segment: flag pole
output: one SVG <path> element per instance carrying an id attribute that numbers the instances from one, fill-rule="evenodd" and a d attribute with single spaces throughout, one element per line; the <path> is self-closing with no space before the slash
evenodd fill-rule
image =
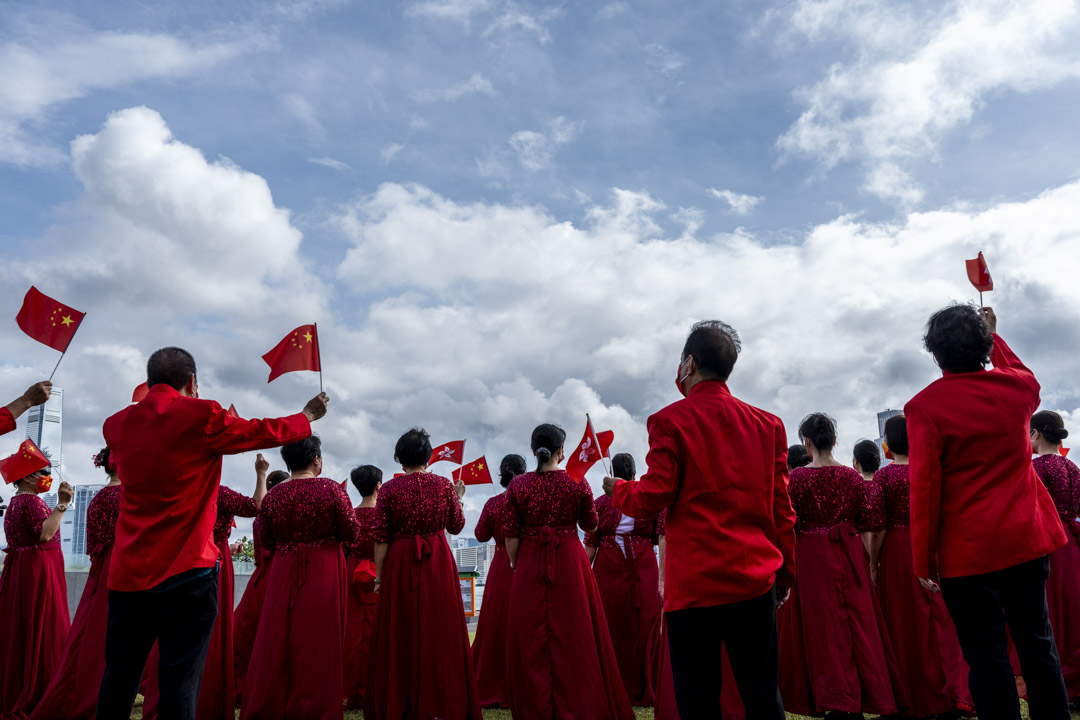
<path id="1" fill-rule="evenodd" d="M 63 358 L 66 354 L 68 348 L 82 322 L 85 318 L 86 313 L 83 313 L 69 341 L 68 346 L 66 346 L 48 379 L 49 382 L 51 382 Z"/>
<path id="2" fill-rule="evenodd" d="M 596 444 L 602 464 L 609 477 L 613 476 L 612 470 L 602 449 L 600 446 L 599 440 L 591 423 L 591 418 L 589 413 L 586 413 L 588 430 L 591 437 Z"/>
<path id="3" fill-rule="evenodd" d="M 317 321 L 312 325 L 315 329 L 316 350 L 320 368 L 319 370 L 320 394 L 323 394 L 323 381 L 321 357 L 321 347 L 317 327 Z"/>

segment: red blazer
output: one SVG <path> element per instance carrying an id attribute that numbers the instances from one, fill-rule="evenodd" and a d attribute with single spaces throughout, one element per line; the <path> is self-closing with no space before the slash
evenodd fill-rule
<path id="1" fill-rule="evenodd" d="M 635 518 L 650 518 L 669 506 L 666 522 L 665 609 L 669 611 L 734 603 L 762 596 L 774 583 L 789 586 L 794 582 L 795 515 L 787 492 L 786 433 L 779 418 L 732 397 L 725 382 L 708 381 L 696 384 L 685 397 L 648 418 L 650 448 L 646 460 L 648 471 L 638 482 L 618 481 L 613 494 L 614 504 L 624 513 Z"/>
<path id="2" fill-rule="evenodd" d="M 994 369 L 965 373 L 946 373 L 914 397 L 905 407 L 909 437 L 911 534 L 916 574 L 922 577 L 959 577 L 996 571 L 1044 556 L 1065 544 L 1066 536 L 1051 497 L 1032 466 L 1029 422 L 1040 402 L 1038 381 L 999 336 L 995 335 L 991 361 Z"/>
<path id="3" fill-rule="evenodd" d="M 12 431 L 16 428 L 16 422 L 10 410 L 5 406 L 0 409 L 0 435 L 2 435 Z"/>
<path id="4" fill-rule="evenodd" d="M 110 591 L 144 591 L 181 572 L 215 566 L 218 554 L 213 539 L 217 493 L 220 480 L 223 455 L 275 447 L 310 436 L 310 423 L 302 413 L 281 419 L 249 420 L 235 418 L 214 401 L 187 398 L 165 384 L 156 384 L 142 401 L 121 411 L 106 420 L 103 433 L 121 478 L 120 510 L 108 582 Z"/>

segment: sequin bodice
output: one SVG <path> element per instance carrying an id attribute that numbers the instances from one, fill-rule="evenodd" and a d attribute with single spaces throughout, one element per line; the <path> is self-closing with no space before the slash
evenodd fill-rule
<path id="1" fill-rule="evenodd" d="M 217 502 L 217 514 L 214 527 L 214 537 L 215 543 L 220 543 L 230 538 L 234 517 L 240 517 L 251 518 L 256 516 L 258 511 L 253 498 L 244 495 L 221 484 L 218 491 Z"/>
<path id="2" fill-rule="evenodd" d="M 576 524 L 586 531 L 594 531 L 599 521 L 589 483 L 575 481 L 563 470 L 541 473 L 531 472 L 515 477 L 506 493 L 506 510 L 504 514 L 504 533 L 506 537 L 519 537 L 524 529 L 544 527 L 570 527 Z"/>
<path id="3" fill-rule="evenodd" d="M 456 535 L 464 528 L 465 518 L 451 481 L 444 477 L 430 473 L 420 472 L 393 478 L 381 487 L 372 526 L 372 536 L 377 543 L 385 543 L 397 537 L 438 535 L 444 531 Z"/>
<path id="4" fill-rule="evenodd" d="M 910 523 L 910 492 L 909 465 L 899 465 L 894 463 L 879 470 L 874 474 L 873 482 L 878 485 L 883 496 L 887 521 L 889 524 L 906 525 Z"/>
<path id="5" fill-rule="evenodd" d="M 1080 468 L 1070 460 L 1059 455 L 1042 455 L 1034 459 L 1033 465 L 1042 482 L 1047 488 L 1058 510 L 1059 514 L 1074 518 L 1080 513 Z"/>
<path id="6" fill-rule="evenodd" d="M 803 531 L 812 528 L 822 528 L 848 523 L 853 524 L 861 532 L 880 530 L 886 527 L 885 509 L 880 486 L 873 482 L 868 482 L 855 469 L 844 466 L 827 466 L 823 467 L 804 467 L 793 469 L 790 476 L 789 491 L 797 519 L 796 530 Z"/>
<path id="7" fill-rule="evenodd" d="M 348 547 L 349 556 L 361 559 L 374 559 L 374 550 L 375 542 L 372 536 L 372 526 L 375 516 L 375 507 L 356 507 L 354 512 L 358 523 L 359 529 L 356 540 Z"/>
<path id="8" fill-rule="evenodd" d="M 40 545 L 45 546 L 60 545 L 60 530 L 50 540 L 43 543 L 40 539 L 43 524 L 52 512 L 39 496 L 31 494 L 13 496 L 4 515 L 4 527 L 8 549 L 15 549 Z"/>
<path id="9" fill-rule="evenodd" d="M 506 493 L 504 492 L 489 499 L 485 504 L 475 529 L 475 536 L 478 541 L 486 543 L 493 538 L 497 546 L 505 545 L 505 536 L 503 531 L 504 517 L 506 505 Z"/>
<path id="10" fill-rule="evenodd" d="M 358 527 L 356 516 L 347 495 L 338 482 L 325 478 L 296 478 L 276 486 L 266 494 L 259 512 L 259 531 L 262 548 L 276 550 L 285 545 L 314 545 L 335 541 L 350 543 L 355 540 Z"/>
<path id="11" fill-rule="evenodd" d="M 89 549 L 99 548 L 110 544 L 114 541 L 115 527 L 119 514 L 120 492 L 120 485 L 102 488 L 91 501 L 87 509 L 87 521 L 86 542 Z"/>

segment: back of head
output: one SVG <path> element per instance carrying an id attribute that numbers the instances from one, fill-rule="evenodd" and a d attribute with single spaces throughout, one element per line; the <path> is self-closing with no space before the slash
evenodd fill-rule
<path id="1" fill-rule="evenodd" d="M 699 372 L 710 378 L 722 381 L 727 381 L 737 360 L 741 347 L 741 341 L 734 328 L 718 320 L 697 322 L 692 328 L 686 340 L 682 353 L 682 359 L 692 355 Z"/>
<path id="2" fill-rule="evenodd" d="M 527 468 L 525 459 L 521 455 L 515 454 L 508 454 L 501 460 L 499 473 L 500 475 L 500 484 L 504 487 L 508 487 L 513 478 L 526 472 Z"/>
<path id="3" fill-rule="evenodd" d="M 612 470 L 614 477 L 625 480 L 632 480 L 636 475 L 636 465 L 633 457 L 628 453 L 618 453 L 612 459 Z"/>
<path id="4" fill-rule="evenodd" d="M 321 458 L 321 440 L 316 434 L 281 447 L 281 456 L 290 472 L 294 473 L 308 470 L 315 463 L 316 459 Z"/>
<path id="5" fill-rule="evenodd" d="M 115 468 L 110 467 L 111 451 L 109 447 L 104 447 L 94 456 L 93 461 L 95 467 L 104 469 L 107 475 L 111 475 L 115 472 Z"/>
<path id="6" fill-rule="evenodd" d="M 887 420 L 884 427 L 884 439 L 890 452 L 894 455 L 908 456 L 909 452 L 909 443 L 906 423 L 906 419 L 904 415 L 896 415 Z"/>
<path id="7" fill-rule="evenodd" d="M 281 483 L 290 479 L 290 473 L 282 470 L 274 470 L 267 477 L 266 482 L 268 490 Z"/>
<path id="8" fill-rule="evenodd" d="M 422 428 L 412 428 L 401 436 L 396 443 L 394 458 L 402 467 L 408 468 L 425 466 L 429 463 L 432 453 L 432 448 L 429 434 Z"/>
<path id="9" fill-rule="evenodd" d="M 196 365 L 193 356 L 187 351 L 177 347 L 168 347 L 157 350 L 151 355 L 147 364 L 147 385 L 152 388 L 156 384 L 164 384 L 176 390 L 181 390 L 196 373 Z"/>
<path id="10" fill-rule="evenodd" d="M 1052 445 L 1060 445 L 1068 436 L 1069 432 L 1065 429 L 1063 419 L 1057 412 L 1046 410 L 1035 413 L 1032 418 L 1030 426 L 1032 430 L 1036 430 Z"/>
<path id="11" fill-rule="evenodd" d="M 535 427 L 531 437 L 531 449 L 536 455 L 538 462 L 538 468 L 555 456 L 564 445 L 566 436 L 565 431 L 559 426 L 550 423 L 546 423 Z"/>
<path id="12" fill-rule="evenodd" d="M 362 465 L 353 469 L 350 474 L 350 479 L 352 483 L 362 497 L 370 497 L 376 490 L 378 486 L 382 481 L 383 473 L 378 467 L 371 465 Z"/>
<path id="13" fill-rule="evenodd" d="M 853 450 L 854 457 L 858 462 L 864 473 L 871 473 L 875 472 L 880 468 L 881 462 L 881 457 L 879 449 L 876 443 L 868 439 L 864 439 L 857 442 Z"/>
<path id="14" fill-rule="evenodd" d="M 836 426 L 832 418 L 823 413 L 812 413 L 804 418 L 799 427 L 799 436 L 809 441 L 819 450 L 830 450 L 835 446 L 837 439 L 837 433 Z"/>
<path id="15" fill-rule="evenodd" d="M 792 469 L 810 464 L 811 459 L 805 448 L 802 444 L 796 444 L 788 447 L 787 462 L 788 467 Z"/>
<path id="16" fill-rule="evenodd" d="M 993 335 L 989 326 L 975 306 L 970 304 L 953 304 L 937 312 L 929 319 L 924 337 L 924 346 L 934 356 L 935 361 L 942 370 L 957 373 L 978 371 L 987 364 L 993 347 Z"/>

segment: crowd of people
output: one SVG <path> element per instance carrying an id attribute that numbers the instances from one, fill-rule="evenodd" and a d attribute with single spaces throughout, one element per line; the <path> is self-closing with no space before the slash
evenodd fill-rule
<path id="1" fill-rule="evenodd" d="M 1022 693 L 1035 720 L 1066 720 L 1080 689 L 1080 470 L 1060 452 L 1068 433 L 1060 414 L 1039 408 L 1039 383 L 998 334 L 993 310 L 953 304 L 930 317 L 924 343 L 944 373 L 885 423 L 885 463 L 875 442 L 863 441 L 837 458 L 837 425 L 826 413 L 812 412 L 797 426 L 800 444 L 789 446 L 781 419 L 732 396 L 727 384 L 741 349 L 738 333 L 720 321 L 697 323 L 686 340 L 675 379 L 683 398 L 649 417 L 647 471 L 639 478 L 633 456 L 616 453 L 601 497 L 563 470 L 566 434 L 557 425 L 540 424 L 530 436 L 534 470 L 517 454 L 500 462 L 501 492 L 487 501 L 474 531 L 478 541 L 495 543 L 474 643 L 469 641 L 457 570 L 445 536 L 464 531 L 463 484 L 429 472 L 431 438 L 419 427 L 402 434 L 394 450 L 402 473 L 384 482 L 380 468 L 361 464 L 349 476 L 362 501 L 353 508 L 343 483 L 324 477 L 321 444 L 310 425 L 327 413 L 328 396 L 320 393 L 299 413 L 278 419 L 245 420 L 198 396 L 195 358 L 180 348 L 163 348 L 148 359 L 146 397 L 104 422 L 105 447 L 94 460 L 110 479 L 88 508 L 89 580 L 70 624 L 58 530 L 73 493 L 65 482 L 51 511 L 39 496 L 51 487 L 49 460 L 26 443 L 0 467 L 17 491 L 3 520 L 9 548 L 0 585 L 0 719 L 129 718 L 137 693 L 144 695 L 143 717 L 219 719 L 336 718 L 356 707 L 370 720 L 480 720 L 482 707 L 509 708 L 515 720 L 631 720 L 634 706 L 653 706 L 659 720 L 714 718 L 784 719 L 785 710 L 806 715 L 1019 718 Z M 251 497 L 220 486 L 222 455 L 278 447 L 287 471 L 274 471 L 260 452 Z M 230 535 L 234 517 L 254 517 L 255 569 L 235 613 Z M 0 431 L 11 431 L 19 414 L 49 398 L 50 384 L 41 382 L 0 412 Z"/>

